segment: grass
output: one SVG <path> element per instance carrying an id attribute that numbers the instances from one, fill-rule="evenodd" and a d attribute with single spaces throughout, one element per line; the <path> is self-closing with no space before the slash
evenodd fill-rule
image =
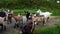
<path id="1" fill-rule="evenodd" d="M 34 34 L 60 34 L 60 26 L 53 26 L 55 27 L 49 26 L 51 27 L 41 27 L 43 28 L 40 27 L 35 29 Z"/>
<path id="2" fill-rule="evenodd" d="M 22 13 L 24 16 L 25 13 L 23 12 L 27 10 L 25 9 L 15 9 L 13 10 L 15 15 L 19 14 L 17 13 Z M 29 12 L 32 13 L 37 11 L 34 9 L 31 10 L 30 8 Z"/>
<path id="3" fill-rule="evenodd" d="M 60 16 L 60 9 L 56 9 L 46 8 L 44 9 L 40 9 L 44 12 L 47 11 L 51 12 L 53 16 Z M 19 14 L 17 13 L 22 13 L 24 15 L 26 14 L 23 12 L 27 10 L 25 9 L 15 9 L 13 10 L 15 15 Z M 35 14 L 38 9 L 28 9 L 30 13 L 31 13 L 35 12 Z"/>

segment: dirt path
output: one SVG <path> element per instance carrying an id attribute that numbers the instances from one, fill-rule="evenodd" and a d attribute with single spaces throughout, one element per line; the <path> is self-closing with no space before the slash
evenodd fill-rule
<path id="1" fill-rule="evenodd" d="M 51 16 L 48 22 L 46 22 L 44 26 L 49 26 L 53 25 L 60 24 L 60 16 Z M 42 26 L 42 23 L 41 23 L 37 26 Z"/>
<path id="2" fill-rule="evenodd" d="M 45 24 L 50 26 L 51 25 L 60 24 L 60 16 L 52 16 L 48 22 Z"/>

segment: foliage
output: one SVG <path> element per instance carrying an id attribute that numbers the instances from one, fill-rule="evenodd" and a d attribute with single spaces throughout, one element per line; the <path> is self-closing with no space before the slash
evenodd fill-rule
<path id="1" fill-rule="evenodd" d="M 11 9 L 14 10 L 14 12 L 17 15 L 17 13 L 18 13 L 22 11 L 23 14 L 25 13 L 23 11 L 25 11 L 26 9 L 29 9 L 30 10 L 30 12 L 36 12 L 38 9 L 41 9 L 42 11 L 49 11 L 49 12 L 52 12 L 53 14 L 51 14 L 56 16 L 57 15 L 60 16 L 60 3 L 59 4 L 58 3 L 56 3 L 57 0 L 49 0 L 48 2 L 47 0 L 0 0 L 0 8 L 8 8 L 8 9 Z M 15 12 L 15 11 L 17 11 Z M 16 13 L 16 12 L 18 12 Z M 16 10 L 15 10 L 16 9 Z M 24 10 L 25 9 L 25 10 Z"/>
<path id="2" fill-rule="evenodd" d="M 45 7 L 54 8 L 60 9 L 60 3 L 58 4 L 57 5 L 56 0 L 55 1 L 51 0 L 50 1 L 42 0 L 0 0 L 0 7 L 10 8 L 14 9 L 19 8 L 17 9 L 22 8 L 20 9 L 25 8 L 36 8 L 34 7 L 40 8 L 41 6 Z"/>

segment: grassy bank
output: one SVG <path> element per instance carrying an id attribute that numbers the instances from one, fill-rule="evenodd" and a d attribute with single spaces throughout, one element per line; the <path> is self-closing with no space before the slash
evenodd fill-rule
<path id="1" fill-rule="evenodd" d="M 47 11 L 52 13 L 53 16 L 60 16 L 60 10 L 58 9 L 54 9 L 56 8 L 52 9 L 50 8 L 46 8 L 44 9 L 40 8 L 43 12 Z M 21 14 L 25 15 L 24 11 L 26 11 L 26 9 L 13 9 L 15 15 L 19 14 L 17 13 L 23 13 Z M 28 9 L 30 13 L 31 13 L 35 12 L 35 14 L 38 9 Z"/>
<path id="2" fill-rule="evenodd" d="M 41 28 L 36 28 L 34 32 L 34 34 L 60 34 L 60 26 L 53 26 L 55 27 L 49 26 L 51 27 L 41 27 L 43 28 L 39 27 Z"/>

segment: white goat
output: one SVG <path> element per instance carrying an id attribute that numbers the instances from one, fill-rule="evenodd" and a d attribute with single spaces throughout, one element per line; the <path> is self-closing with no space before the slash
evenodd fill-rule
<path id="1" fill-rule="evenodd" d="M 40 9 L 36 12 L 40 14 L 38 15 L 43 15 L 46 19 L 50 17 L 50 15 L 53 13 L 47 12 L 42 12 Z M 44 21 L 46 22 L 47 20 Z"/>

